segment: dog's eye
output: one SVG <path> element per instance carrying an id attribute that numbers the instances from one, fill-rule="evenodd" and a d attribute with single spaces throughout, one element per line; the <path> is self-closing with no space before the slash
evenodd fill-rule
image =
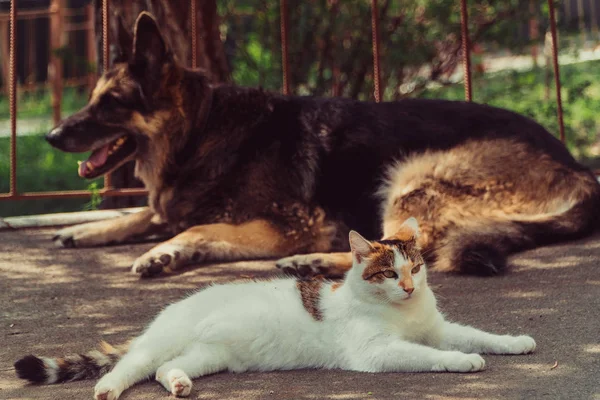
<path id="1" fill-rule="evenodd" d="M 411 271 L 412 274 L 415 274 L 419 272 L 421 267 L 421 265 L 416 265 L 418 266 L 413 267 Z"/>
<path id="2" fill-rule="evenodd" d="M 382 274 L 387 278 L 397 278 L 398 276 L 396 272 L 389 270 L 387 270 L 382 272 Z"/>
<path id="3" fill-rule="evenodd" d="M 111 104 L 114 104 L 118 106 L 125 106 L 126 104 L 122 98 L 121 97 L 113 96 L 109 96 L 109 101 L 110 99 Z"/>
<path id="4" fill-rule="evenodd" d="M 102 99 L 102 104 L 109 107 L 126 107 L 127 105 L 123 98 L 119 96 L 111 95 L 113 94 L 106 94 Z"/>

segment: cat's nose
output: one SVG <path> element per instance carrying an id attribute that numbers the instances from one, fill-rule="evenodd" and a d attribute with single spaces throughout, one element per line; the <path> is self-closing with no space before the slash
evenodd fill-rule
<path id="1" fill-rule="evenodd" d="M 413 294 L 411 293 L 415 290 L 414 289 L 413 287 L 409 287 L 407 288 L 403 288 L 404 291 L 409 294 Z"/>

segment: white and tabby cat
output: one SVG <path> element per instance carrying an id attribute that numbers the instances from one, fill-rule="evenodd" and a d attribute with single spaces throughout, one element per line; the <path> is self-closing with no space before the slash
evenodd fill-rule
<path id="1" fill-rule="evenodd" d="M 297 281 L 291 278 L 217 285 L 209 287 L 166 308 L 154 321 L 143 334 L 132 342 L 128 352 L 121 357 L 116 350 L 108 346 L 84 356 L 73 356 L 57 359 L 28 356 L 14 364 L 20 378 L 41 383 L 52 383 L 104 375 L 95 387 L 95 398 L 99 400 L 116 400 L 125 389 L 152 375 L 169 391 L 178 396 L 188 396 L 192 387 L 191 379 L 224 370 L 239 372 L 251 370 L 266 371 L 305 368 L 332 368 L 371 372 L 414 372 L 435 371 L 474 372 L 484 368 L 484 359 L 477 353 L 514 354 L 530 353 L 536 348 L 535 340 L 528 336 L 498 336 L 446 321 L 437 308 L 435 298 L 427 283 L 427 272 L 416 244 L 418 226 L 415 218 L 405 221 L 395 236 L 382 241 L 370 242 L 354 231 L 349 234 L 354 263 L 343 282 L 337 283 L 319 280 Z"/>

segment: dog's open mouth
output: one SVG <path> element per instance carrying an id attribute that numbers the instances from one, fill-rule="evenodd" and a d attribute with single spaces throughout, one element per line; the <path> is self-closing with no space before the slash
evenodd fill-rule
<path id="1" fill-rule="evenodd" d="M 88 159 L 84 161 L 79 161 L 79 166 L 78 170 L 79 176 L 87 179 L 91 179 L 99 176 L 111 171 L 129 159 L 136 149 L 136 144 L 134 138 L 128 135 L 124 135 L 106 145 L 94 150 Z"/>

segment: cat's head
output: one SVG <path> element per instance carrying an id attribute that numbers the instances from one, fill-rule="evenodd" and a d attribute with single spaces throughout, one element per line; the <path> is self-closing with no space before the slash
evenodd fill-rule
<path id="1" fill-rule="evenodd" d="M 424 261 L 416 242 L 419 235 L 419 227 L 416 218 L 409 218 L 401 226 L 396 234 L 383 240 L 373 241 L 368 241 L 355 231 L 350 232 L 349 239 L 353 260 L 353 265 L 348 277 L 358 284 L 353 285 L 355 289 L 360 291 L 362 295 L 386 302 L 401 303 L 419 295 L 420 291 L 427 286 L 427 282 Z"/>

